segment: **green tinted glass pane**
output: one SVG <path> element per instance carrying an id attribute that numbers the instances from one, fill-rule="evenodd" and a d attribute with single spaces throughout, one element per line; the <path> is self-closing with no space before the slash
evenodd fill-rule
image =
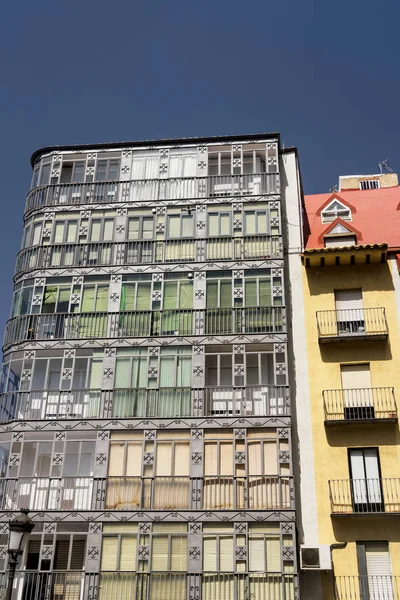
<path id="1" fill-rule="evenodd" d="M 259 285 L 260 299 L 260 303 L 259 301 L 260 306 L 271 306 L 271 283 L 269 279 L 267 280 L 260 280 Z"/>
<path id="2" fill-rule="evenodd" d="M 180 284 L 180 289 L 179 308 L 189 309 L 193 308 L 193 286 L 192 282 L 185 282 L 183 280 Z"/>
<path id="3" fill-rule="evenodd" d="M 212 236 L 218 236 L 219 233 L 218 228 L 218 214 L 212 215 L 213 214 L 209 215 L 209 235 Z"/>
<path id="4" fill-rule="evenodd" d="M 95 287 L 93 286 L 85 286 L 83 290 L 82 303 L 81 308 L 81 312 L 88 312 L 93 310 L 94 308 Z"/>
<path id="5" fill-rule="evenodd" d="M 232 305 L 232 282 L 230 281 L 222 281 L 220 287 L 220 306 L 223 307 L 231 307 Z"/>
<path id="6" fill-rule="evenodd" d="M 97 289 L 97 294 L 96 301 L 95 310 L 103 312 L 107 311 L 108 305 L 109 289 L 109 285 L 104 285 L 106 286 L 98 286 Z"/>
<path id="7" fill-rule="evenodd" d="M 135 299 L 135 284 L 123 284 L 122 287 L 120 308 L 122 311 L 127 310 L 133 310 L 135 305 L 134 303 Z"/>
<path id="8" fill-rule="evenodd" d="M 163 309 L 172 309 L 177 307 L 177 282 L 165 282 L 164 286 L 164 290 Z"/>
<path id="9" fill-rule="evenodd" d="M 57 298 L 58 288 L 57 286 L 47 286 L 45 289 L 43 301 L 43 308 L 42 312 L 47 313 L 51 313 L 55 311 L 55 307 Z"/>
<path id="10" fill-rule="evenodd" d="M 57 305 L 57 312 L 68 312 L 70 296 L 70 288 L 69 286 L 67 287 L 62 287 L 60 288 L 58 300 Z"/>
<path id="11" fill-rule="evenodd" d="M 214 308 L 218 307 L 218 286 L 217 282 L 208 282 L 207 285 L 207 293 L 206 304 L 207 308 Z"/>
<path id="12" fill-rule="evenodd" d="M 257 218 L 257 232 L 258 234 L 262 234 L 267 233 L 267 221 L 266 214 L 267 213 L 263 212 L 262 213 L 258 213 Z"/>
<path id="13" fill-rule="evenodd" d="M 137 287 L 137 291 L 136 310 L 149 310 L 151 301 L 151 282 L 140 282 Z"/>

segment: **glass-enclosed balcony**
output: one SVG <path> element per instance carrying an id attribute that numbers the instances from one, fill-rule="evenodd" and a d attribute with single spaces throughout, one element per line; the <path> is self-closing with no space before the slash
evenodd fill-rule
<path id="1" fill-rule="evenodd" d="M 220 260 L 271 259 L 283 257 L 282 236 L 273 235 L 260 235 L 237 238 L 208 238 L 204 240 L 194 239 L 133 241 L 118 243 L 107 242 L 87 243 L 78 244 L 74 243 L 29 247 L 21 251 L 17 258 L 15 274 L 20 274 L 31 270 L 67 267 L 84 267 L 118 265 L 151 264 L 188 261 L 193 262 L 197 261 Z"/>
<path id="2" fill-rule="evenodd" d="M 205 476 L 201 478 L 192 478 L 188 476 L 116 477 L 99 478 L 85 477 L 34 477 L 4 478 L 0 479 L 0 510 L 13 511 L 28 505 L 31 510 L 51 510 L 66 511 L 89 510 L 188 510 L 192 509 L 217 510 L 289 510 L 294 508 L 294 494 L 292 477 L 275 475 L 253 475 L 251 476 Z M 196 489 L 196 497 L 193 498 L 192 489 Z"/>
<path id="3" fill-rule="evenodd" d="M 289 388 L 285 386 L 263 385 L 261 386 L 231 387 L 227 386 L 198 388 L 187 387 L 171 388 L 120 388 L 112 390 L 90 389 L 13 391 L 0 394 L 0 421 L 21 420 L 33 420 L 117 418 L 130 418 L 153 417 L 162 418 L 216 416 L 290 416 L 290 403 Z"/>
<path id="4" fill-rule="evenodd" d="M 125 181 L 111 181 L 105 182 L 56 184 L 34 188 L 28 193 L 25 211 L 27 213 L 33 210 L 58 205 L 79 205 L 124 202 L 151 201 L 170 199 L 192 199 L 212 197 L 227 197 L 247 195 L 266 195 L 279 193 L 279 174 L 250 173 L 239 175 L 215 175 L 203 177 L 176 177 L 165 179 L 149 179 Z"/>
<path id="5" fill-rule="evenodd" d="M 32 340 L 82 339 L 172 336 L 212 335 L 280 333 L 286 332 L 285 307 L 269 307 L 226 308 L 198 310 L 191 309 L 151 311 L 126 311 L 118 313 L 95 312 L 23 315 L 11 318 L 7 323 L 4 341 L 5 346 L 13 343 Z"/>

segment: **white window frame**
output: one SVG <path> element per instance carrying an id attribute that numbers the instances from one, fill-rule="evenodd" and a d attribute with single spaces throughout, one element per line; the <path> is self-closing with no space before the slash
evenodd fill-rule
<path id="1" fill-rule="evenodd" d="M 321 212 L 321 219 L 322 223 L 328 223 L 333 222 L 336 218 L 340 218 L 346 221 L 352 221 L 352 213 L 350 208 L 342 203 L 338 198 L 334 198 Z M 343 208 L 330 210 L 330 206 L 335 203 L 339 204 Z"/>

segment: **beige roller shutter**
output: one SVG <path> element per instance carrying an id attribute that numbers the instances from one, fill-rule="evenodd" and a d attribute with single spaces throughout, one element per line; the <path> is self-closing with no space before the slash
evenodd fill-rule
<path id="1" fill-rule="evenodd" d="M 369 365 L 365 364 L 359 365 L 341 365 L 341 369 L 342 389 L 352 389 L 371 388 L 370 369 Z"/>
<path id="2" fill-rule="evenodd" d="M 391 564 L 389 550 L 387 542 L 370 542 L 365 544 L 366 561 L 368 580 L 369 600 L 380 600 L 384 598 L 386 600 L 393 600 L 394 596 L 393 592 Z"/>
<path id="3" fill-rule="evenodd" d="M 356 243 L 356 235 L 350 235 L 348 236 L 337 236 L 329 237 L 325 236 L 324 239 L 325 247 L 345 247 L 357 244 Z"/>
<path id="4" fill-rule="evenodd" d="M 336 310 L 348 310 L 363 309 L 362 294 L 361 289 L 349 289 L 345 290 L 335 290 L 335 304 Z"/>

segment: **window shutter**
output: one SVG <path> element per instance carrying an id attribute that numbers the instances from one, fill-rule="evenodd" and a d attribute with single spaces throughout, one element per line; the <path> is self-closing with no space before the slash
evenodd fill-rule
<path id="1" fill-rule="evenodd" d="M 170 216 L 169 219 L 169 237 L 179 237 L 180 235 L 180 217 L 181 216 L 178 215 L 174 216 Z"/>
<path id="2" fill-rule="evenodd" d="M 232 307 L 232 282 L 230 281 L 222 281 L 220 287 L 220 294 L 221 298 L 220 305 L 222 307 Z"/>
<path id="3" fill-rule="evenodd" d="M 254 280 L 250 281 L 245 281 L 245 305 L 248 306 L 257 307 L 259 303 L 258 304 L 257 291 L 257 282 Z"/>
<path id="4" fill-rule="evenodd" d="M 138 240 L 139 238 L 139 219 L 137 218 L 131 218 L 130 220 L 129 218 L 128 229 L 128 239 L 131 240 Z"/>
<path id="5" fill-rule="evenodd" d="M 217 237 L 219 233 L 218 228 L 218 214 L 210 214 L 208 218 L 209 219 L 208 223 L 209 227 L 209 235 Z"/>
<path id="6" fill-rule="evenodd" d="M 233 536 L 220 536 L 220 572 L 231 572 L 234 570 L 233 551 Z"/>
<path id="7" fill-rule="evenodd" d="M 171 474 L 172 448 L 171 442 L 158 442 L 157 447 L 156 463 L 156 467 L 155 474 L 161 476 L 159 475 L 170 476 Z"/>
<path id="8" fill-rule="evenodd" d="M 168 568 L 168 536 L 154 535 L 152 543 L 152 565 L 151 567 L 153 571 L 166 571 Z"/>
<path id="9" fill-rule="evenodd" d="M 365 544 L 366 560 L 368 576 L 390 576 L 392 575 L 389 551 L 387 542 L 369 542 Z"/>
<path id="10" fill-rule="evenodd" d="M 173 474 L 176 476 L 189 476 L 190 454 L 190 442 L 181 443 L 175 444 L 174 469 Z"/>
<path id="11" fill-rule="evenodd" d="M 115 476 L 124 476 L 124 443 L 119 443 L 110 445 L 109 459 L 108 470 L 108 476 L 112 477 Z"/>
<path id="12" fill-rule="evenodd" d="M 102 312 L 107 311 L 108 305 L 109 289 L 108 285 L 104 285 L 106 286 L 98 286 L 97 289 L 97 295 L 96 299 L 95 310 L 98 312 Z"/>
<path id="13" fill-rule="evenodd" d="M 191 237 L 193 234 L 193 216 L 186 215 L 182 215 L 182 237 Z"/>
<path id="14" fill-rule="evenodd" d="M 217 457 L 217 447 L 216 443 L 205 442 L 204 447 L 204 475 L 209 476 L 218 474 Z"/>
<path id="15" fill-rule="evenodd" d="M 78 570 L 82 569 L 84 564 L 85 548 L 85 540 L 74 539 L 73 541 L 72 548 L 70 566 L 70 570 Z"/>
<path id="16" fill-rule="evenodd" d="M 58 540 L 56 543 L 56 548 L 53 568 L 56 570 L 67 570 L 68 568 L 69 544 L 69 540 Z"/>
<path id="17" fill-rule="evenodd" d="M 67 225 L 67 242 L 72 243 L 76 242 L 77 230 L 77 222 L 75 221 L 70 221 Z"/>
<path id="18" fill-rule="evenodd" d="M 222 235 L 229 235 L 231 234 L 230 221 L 230 217 L 229 213 L 225 213 L 220 215 L 221 230 L 220 233 Z"/>
<path id="19" fill-rule="evenodd" d="M 220 447 L 220 474 L 223 475 L 229 475 L 229 476 L 234 474 L 233 455 L 233 442 L 221 442 Z"/>
<path id="20" fill-rule="evenodd" d="M 356 244 L 356 236 L 351 235 L 349 236 L 335 236 L 331 237 L 325 236 L 324 239 L 324 243 L 325 247 L 344 247 L 354 245 Z"/>
<path id="21" fill-rule="evenodd" d="M 261 475 L 262 473 L 261 447 L 260 442 L 253 442 L 249 441 L 247 449 L 248 451 L 248 471 L 249 475 Z"/>
<path id="22" fill-rule="evenodd" d="M 261 572 L 265 572 L 265 554 L 264 537 L 255 537 L 249 536 L 249 571 Z"/>
<path id="23" fill-rule="evenodd" d="M 256 232 L 256 222 L 255 213 L 245 213 L 245 233 L 248 234 L 255 234 Z"/>
<path id="24" fill-rule="evenodd" d="M 270 442 L 264 442 L 264 472 L 261 474 L 270 475 L 276 475 L 278 471 L 277 444 L 275 440 Z"/>
<path id="25" fill-rule="evenodd" d="M 359 309 L 363 309 L 362 294 L 361 289 L 350 289 L 348 290 L 341 290 L 335 291 L 335 298 L 336 310 Z"/>
<path id="26" fill-rule="evenodd" d="M 177 282 L 164 282 L 164 286 L 163 309 L 172 309 L 176 308 L 177 304 Z"/>
<path id="27" fill-rule="evenodd" d="M 136 571 L 136 551 L 137 541 L 136 537 L 123 536 L 121 539 L 120 560 L 119 569 L 122 571 Z"/>
<path id="28" fill-rule="evenodd" d="M 118 541 L 118 537 L 103 537 L 102 542 L 101 569 L 106 571 L 111 570 L 113 571 L 117 569 L 117 563 Z"/>
<path id="29" fill-rule="evenodd" d="M 267 220 L 266 213 L 264 212 L 259 212 L 257 215 L 257 233 L 259 234 L 263 234 L 267 233 Z"/>
<path id="30" fill-rule="evenodd" d="M 126 476 L 141 476 L 142 466 L 142 442 L 134 442 L 136 443 L 129 442 L 127 448 Z"/>
<path id="31" fill-rule="evenodd" d="M 206 572 L 212 571 L 216 571 L 217 569 L 216 540 L 216 536 L 203 536 L 203 570 Z"/>
<path id="32" fill-rule="evenodd" d="M 32 245 L 38 245 L 40 242 L 41 233 L 41 229 L 42 225 L 40 224 L 35 224 L 33 227 L 33 236 Z"/>

